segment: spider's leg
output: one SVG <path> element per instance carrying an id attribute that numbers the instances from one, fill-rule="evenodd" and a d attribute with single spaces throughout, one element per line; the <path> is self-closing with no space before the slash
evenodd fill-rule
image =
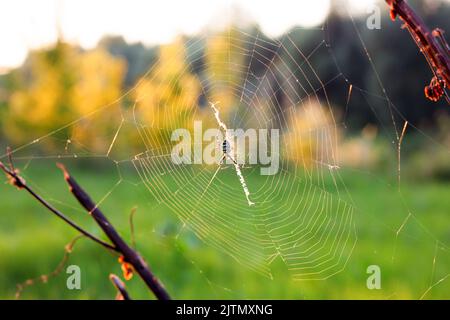
<path id="1" fill-rule="evenodd" d="M 249 155 L 246 155 L 244 161 L 244 163 L 240 164 L 240 168 L 242 169 L 246 169 L 251 168 L 249 161 Z"/>
<path id="2" fill-rule="evenodd" d="M 246 166 L 245 163 L 241 164 L 238 163 L 231 155 L 227 154 L 227 156 L 235 165 L 239 166 L 240 169 L 246 168 L 250 168 L 250 166 Z"/>
<path id="3" fill-rule="evenodd" d="M 235 159 L 230 155 L 228 153 L 223 156 L 226 157 L 224 156 L 228 157 L 234 164 L 239 166 L 239 165 Z"/>
<path id="4" fill-rule="evenodd" d="M 224 170 L 228 168 L 228 167 L 225 162 L 227 156 L 225 153 L 222 157 L 220 162 L 219 165 L 223 171 Z M 226 164 L 223 166 L 221 165 Z"/>
<path id="5" fill-rule="evenodd" d="M 226 155 L 224 154 L 219 162 L 219 166 L 222 166 L 220 165 L 224 164 L 224 160 L 226 159 Z"/>

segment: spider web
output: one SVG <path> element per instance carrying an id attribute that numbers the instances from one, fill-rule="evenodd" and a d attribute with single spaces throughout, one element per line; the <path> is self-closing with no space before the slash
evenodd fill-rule
<path id="1" fill-rule="evenodd" d="M 135 86 L 111 104 L 101 106 L 62 127 L 13 150 L 14 159 L 25 161 L 25 169 L 38 159 L 96 159 L 110 163 L 118 175 L 117 183 L 98 200 L 99 206 L 113 194 L 117 187 L 127 181 L 122 176 L 122 169 L 132 164 L 141 180 L 135 186 L 147 188 L 150 195 L 158 204 L 176 215 L 184 228 L 188 229 L 208 245 L 226 254 L 230 259 L 270 279 L 278 278 L 274 264 L 282 263 L 293 280 L 325 280 L 345 270 L 357 246 L 357 220 L 369 219 L 365 209 L 355 203 L 342 177 L 338 138 L 346 126 L 345 119 L 340 123 L 334 112 L 327 91 L 329 85 L 340 86 L 346 93 L 346 114 L 355 92 L 364 97 L 374 96 L 386 102 L 386 110 L 380 111 L 391 115 L 392 121 L 386 130 L 394 136 L 394 144 L 399 150 L 403 134 L 395 118 L 402 117 L 389 97 L 366 45 L 354 24 L 356 39 L 361 45 L 362 55 L 371 66 L 379 85 L 379 92 L 369 91 L 354 84 L 346 77 L 333 50 L 326 23 L 318 28 L 304 30 L 304 35 L 319 34 L 322 40 L 312 48 L 303 48 L 302 39 L 294 39 L 295 29 L 276 39 L 271 39 L 261 33 L 235 27 L 186 40 L 181 48 L 174 51 L 168 61 L 157 61 Z M 233 165 L 175 164 L 171 158 L 174 143 L 170 133 L 181 128 L 192 130 L 193 121 L 202 121 L 204 128 L 219 128 L 209 104 L 217 105 L 223 122 L 230 128 L 280 130 L 279 169 L 275 175 L 260 175 L 261 165 L 246 165 L 241 168 L 254 206 L 249 206 Z M 399 225 L 385 226 L 393 235 L 394 249 L 392 259 L 397 255 L 396 246 L 406 227 L 414 220 L 429 236 L 429 241 L 434 250 L 431 280 L 423 295 L 448 278 L 448 273 L 435 280 L 435 264 L 438 253 L 448 257 L 448 247 L 423 225 L 408 207 L 399 216 Z M 115 130 L 99 139 L 104 152 L 93 152 L 72 136 L 65 136 L 65 129 L 75 127 L 90 128 L 111 115 Z M 163 103 L 149 114 L 148 106 L 155 98 L 154 92 L 163 97 L 178 89 L 181 81 L 188 82 L 193 92 L 198 88 L 199 96 L 184 95 L 173 103 Z M 43 154 L 39 145 L 50 140 L 61 150 L 51 154 Z M 326 54 L 331 62 L 326 65 L 328 77 L 321 77 L 323 70 L 318 57 Z M 135 132 L 133 141 L 124 140 L 125 132 Z M 132 101 L 132 107 L 126 111 L 120 104 L 125 101 Z M 164 68 L 176 68 L 176 74 L 160 72 Z M 220 154 L 221 146 L 218 142 L 215 153 Z M 186 65 L 179 67 L 180 61 L 187 61 Z M 372 217 L 379 225 L 384 223 Z M 207 142 L 199 141 L 203 148 Z M 123 158 L 124 151 L 130 154 Z"/>
<path id="2" fill-rule="evenodd" d="M 201 89 L 205 97 L 214 96 L 215 90 L 229 93 L 227 105 L 218 100 L 218 106 L 229 113 L 225 121 L 232 128 L 280 129 L 300 112 L 310 112 L 319 125 L 313 128 L 306 128 L 294 133 L 300 139 L 313 142 L 304 144 L 309 150 L 300 155 L 298 150 L 285 151 L 295 153 L 289 156 L 303 159 L 303 163 L 292 165 L 285 159 L 281 159 L 279 174 L 264 177 L 259 174 L 257 166 L 242 169 L 251 193 L 251 198 L 256 205 L 249 207 L 242 193 L 242 188 L 231 167 L 220 170 L 215 166 L 176 165 L 170 160 L 173 144 L 169 136 L 162 134 L 161 130 L 170 132 L 180 128 L 180 122 L 172 121 L 172 127 L 162 129 L 156 128 L 139 119 L 139 107 L 135 107 L 136 123 L 147 149 L 144 153 L 137 155 L 133 161 L 142 179 L 154 197 L 173 211 L 185 225 L 194 231 L 202 240 L 225 252 L 242 264 L 272 279 L 271 263 L 278 258 L 285 263 L 294 280 L 324 279 L 342 270 L 351 253 L 356 240 L 352 205 L 341 199 L 337 185 L 339 178 L 335 153 L 335 126 L 332 121 L 326 122 L 321 110 L 313 110 L 310 106 L 323 104 L 319 98 L 320 93 L 326 94 L 325 84 L 317 75 L 307 56 L 315 53 L 303 53 L 288 34 L 284 42 L 260 38 L 259 34 L 253 35 L 238 29 L 232 28 L 220 35 L 214 35 L 208 41 L 226 44 L 208 52 L 212 56 L 229 57 L 224 61 L 214 61 L 206 64 Z M 198 120 L 208 117 L 208 110 L 199 110 L 196 105 L 190 105 L 186 117 Z M 171 119 L 177 119 L 178 106 L 164 105 L 164 115 Z M 292 90 L 290 101 L 283 105 L 275 98 L 278 92 Z M 199 59 L 207 60 L 203 52 L 193 51 L 185 58 L 193 64 Z M 227 70 L 221 79 L 207 71 L 219 68 Z M 331 188 L 324 185 L 327 179 L 334 182 Z M 325 108 L 332 114 L 330 104 L 325 104 Z M 195 47 L 195 43 L 187 43 L 189 53 L 189 47 Z M 279 150 L 290 150 L 282 144 Z M 280 89 L 272 89 L 275 82 Z M 163 83 L 176 79 L 159 80 Z M 294 85 L 301 89 L 295 91 Z M 209 119 L 215 115 L 210 112 Z"/>

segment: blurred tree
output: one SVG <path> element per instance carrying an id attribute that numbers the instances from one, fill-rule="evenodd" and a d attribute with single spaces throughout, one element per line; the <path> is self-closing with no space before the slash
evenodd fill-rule
<path id="1" fill-rule="evenodd" d="M 122 37 L 106 37 L 93 52 L 86 52 L 60 41 L 53 47 L 31 52 L 23 66 L 0 78 L 0 106 L 2 110 L 2 128 L 12 143 L 19 144 L 48 133 L 117 99 L 124 88 L 138 84 L 132 94 L 115 105 L 115 116 L 98 127 L 97 132 L 110 131 L 117 127 L 120 119 L 120 104 L 131 105 L 137 99 L 137 110 L 143 117 L 142 124 L 155 130 L 158 126 L 165 130 L 174 125 L 187 126 L 194 114 L 201 115 L 205 112 L 196 106 L 206 106 L 208 101 L 218 102 L 224 121 L 232 109 L 239 115 L 255 94 L 255 87 L 268 94 L 258 96 L 259 110 L 268 114 L 264 118 L 277 118 L 280 126 L 287 124 L 285 109 L 315 92 L 309 85 L 310 80 L 320 98 L 324 99 L 324 91 L 321 84 L 314 80 L 316 71 L 323 83 L 333 108 L 345 116 L 348 132 L 359 130 L 369 122 L 386 128 L 393 134 L 392 118 L 388 110 L 392 110 L 398 126 L 402 126 L 402 115 L 412 124 L 434 123 L 436 110 L 443 110 L 448 114 L 450 109 L 445 108 L 445 102 L 431 103 L 424 97 L 423 88 L 429 82 L 430 72 L 417 47 L 407 33 L 399 28 L 399 23 L 389 22 L 387 6 L 381 0 L 384 16 L 380 30 L 369 30 L 366 26 L 366 15 L 354 16 L 353 22 L 337 1 L 323 28 L 304 29 L 296 27 L 277 39 L 270 39 L 256 27 L 247 28 L 243 31 L 233 27 L 210 35 L 181 39 L 168 46 L 147 48 L 140 44 L 127 44 Z M 410 1 L 431 28 L 439 27 L 450 31 L 448 1 Z M 101 144 L 100 134 L 95 134 L 94 116 L 88 133 L 87 117 L 78 125 L 63 129 L 59 132 L 61 140 L 74 135 L 99 149 Z M 349 83 L 355 87 L 347 106 Z M 47 144 L 61 143 L 48 139 Z M 387 91 L 385 95 L 377 77 Z M 372 68 L 367 52 L 373 61 Z M 309 56 L 307 64 L 303 55 Z M 314 70 L 307 69 L 309 63 Z M 138 81 L 142 74 L 143 82 Z"/>
<path id="2" fill-rule="evenodd" d="M 139 78 L 145 74 L 156 61 L 157 57 L 157 47 L 146 47 L 141 43 L 134 43 L 130 44 L 125 41 L 123 37 L 119 36 L 108 36 L 99 41 L 98 47 L 106 49 L 110 54 L 116 57 L 119 57 L 126 60 L 127 66 L 124 84 L 127 87 L 134 85 Z"/>
<path id="3" fill-rule="evenodd" d="M 23 67 L 13 71 L 10 75 L 12 84 L 11 91 L 7 99 L 8 110 L 3 117 L 3 125 L 5 134 L 14 145 L 29 142 L 31 138 L 37 138 L 59 128 L 58 134 L 42 142 L 47 149 L 61 150 L 61 145 L 65 145 L 67 139 L 76 141 L 85 148 L 92 148 L 96 151 L 101 152 L 97 137 L 100 137 L 100 131 L 106 129 L 105 125 L 113 126 L 111 119 L 105 122 L 101 120 L 87 132 L 84 124 L 91 120 L 80 121 L 75 126 L 63 127 L 70 122 L 87 115 L 96 109 L 111 103 L 120 98 L 125 65 L 121 60 L 110 56 L 106 51 L 99 49 L 85 52 L 60 40 L 53 47 L 34 51 L 30 53 Z"/>
<path id="4" fill-rule="evenodd" d="M 239 105 L 239 101 L 241 97 L 242 86 L 244 86 L 246 81 L 244 73 L 247 69 L 245 52 L 246 48 L 245 40 L 242 32 L 232 27 L 231 28 L 215 34 L 208 39 L 205 50 L 205 86 L 209 101 L 213 102 L 217 102 L 223 117 L 225 117 L 230 110 Z"/>
<path id="5" fill-rule="evenodd" d="M 15 85 L 8 98 L 9 109 L 4 118 L 4 129 L 7 136 L 12 142 L 18 144 L 26 142 L 32 137 L 38 137 L 66 124 L 69 120 L 73 120 L 73 104 L 71 90 L 76 80 L 76 61 L 79 54 L 78 50 L 62 42 L 58 41 L 54 47 L 47 49 L 34 51 L 30 53 L 23 67 L 13 71 L 11 75 Z"/>
<path id="6" fill-rule="evenodd" d="M 88 148 L 93 152 L 105 154 L 108 150 L 112 135 L 119 126 L 122 119 L 121 107 L 122 85 L 126 69 L 126 64 L 124 60 L 112 56 L 105 50 L 100 47 L 94 50 L 86 52 L 79 56 L 77 72 L 75 81 L 71 91 L 71 96 L 74 107 L 74 113 L 80 118 L 84 116 L 89 115 L 105 106 L 108 106 L 108 112 L 102 112 L 77 123 L 72 127 L 71 140 L 78 143 L 83 146 Z"/>
<path id="7" fill-rule="evenodd" d="M 284 157 L 288 160 L 306 169 L 317 167 L 318 168 L 329 166 L 338 165 L 337 152 L 337 146 L 340 136 L 339 132 L 334 126 L 329 110 L 313 99 L 310 99 L 308 103 L 294 109 L 289 109 L 288 122 L 285 133 L 283 136 L 285 149 L 284 152 Z"/>
<path id="8" fill-rule="evenodd" d="M 150 74 L 139 81 L 135 90 L 135 114 L 139 125 L 149 131 L 151 138 L 147 142 L 147 147 L 151 146 L 153 148 L 170 145 L 170 137 L 173 130 L 179 128 L 191 129 L 193 127 L 194 115 L 199 111 L 197 102 L 200 94 L 200 84 L 196 76 L 191 73 L 186 62 L 186 52 L 184 43 L 182 38 L 179 38 L 171 44 L 165 45 L 160 47 L 159 57 Z"/>

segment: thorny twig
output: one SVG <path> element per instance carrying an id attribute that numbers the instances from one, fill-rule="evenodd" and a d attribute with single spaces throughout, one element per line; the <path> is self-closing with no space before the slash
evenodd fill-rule
<path id="1" fill-rule="evenodd" d="M 45 207 L 75 229 L 90 239 L 108 249 L 121 254 L 119 260 L 122 265 L 122 269 L 126 278 L 130 278 L 133 270 L 138 274 L 159 300 L 169 300 L 170 296 L 157 278 L 150 270 L 148 266 L 141 256 L 134 250 L 128 246 L 98 207 L 91 199 L 87 193 L 83 190 L 69 173 L 62 164 L 57 165 L 63 172 L 66 181 L 72 194 L 94 219 L 99 226 L 112 243 L 112 245 L 99 239 L 76 224 L 59 211 L 52 206 L 27 185 L 24 179 L 19 175 L 19 171 L 14 168 L 11 157 L 10 151 L 8 150 L 10 165 L 8 169 L 0 160 L 0 168 L 8 176 L 10 183 L 20 189 L 24 189 L 29 193 Z"/>
<path id="2" fill-rule="evenodd" d="M 397 16 L 403 21 L 405 26 L 413 38 L 426 59 L 434 75 L 429 85 L 425 87 L 425 96 L 432 101 L 438 101 L 443 95 L 450 105 L 450 98 L 445 89 L 450 87 L 450 49 L 443 35 L 444 31 L 438 28 L 435 29 L 431 32 L 420 17 L 414 11 L 405 0 L 385 0 L 391 9 L 390 14 L 392 20 L 395 20 Z"/>

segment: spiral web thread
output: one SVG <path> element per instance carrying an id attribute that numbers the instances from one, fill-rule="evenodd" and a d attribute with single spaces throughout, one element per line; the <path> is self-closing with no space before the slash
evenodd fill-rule
<path id="1" fill-rule="evenodd" d="M 257 167 L 242 168 L 254 205 L 249 207 L 242 193 L 242 187 L 230 167 L 220 170 L 215 166 L 178 165 L 171 161 L 172 142 L 169 135 L 163 135 L 159 129 L 143 123 L 136 116 L 136 123 L 147 149 L 144 153 L 136 156 L 133 162 L 146 186 L 154 197 L 169 208 L 205 242 L 223 251 L 242 264 L 268 277 L 272 277 L 271 264 L 277 259 L 281 259 L 295 280 L 316 279 L 326 279 L 344 268 L 356 241 L 353 206 L 339 197 L 335 136 L 336 127 L 332 121 L 309 131 L 294 133 L 294 139 L 305 140 L 310 150 L 305 154 L 297 154 L 299 150 L 287 151 L 309 163 L 290 164 L 288 160 L 281 158 L 279 173 L 272 176 L 260 176 Z M 330 104 L 321 102 L 319 94 L 326 96 L 325 84 L 318 76 L 309 59 L 314 52 L 304 53 L 287 34 L 285 43 L 263 39 L 238 29 L 231 29 L 227 34 L 217 35 L 218 40 L 228 43 L 220 50 L 230 50 L 211 53 L 223 56 L 238 56 L 241 63 L 231 60 L 223 61 L 230 74 L 223 79 L 208 79 L 206 75 L 201 83 L 202 91 L 206 96 L 217 88 L 226 88 L 232 95 L 232 110 L 228 112 L 229 127 L 266 129 L 282 128 L 289 122 L 288 118 L 303 109 L 310 113 L 309 106 L 315 103 L 326 109 L 331 114 Z M 186 117 L 194 119 L 215 118 L 213 114 L 192 105 Z M 274 98 L 280 90 L 288 92 L 291 100 L 283 105 Z M 176 118 L 177 106 L 166 105 L 164 112 L 169 119 Z M 203 54 L 195 51 L 187 59 L 192 65 L 198 59 L 206 59 Z M 255 64 L 259 64 L 261 74 L 253 74 Z M 172 130 L 178 129 L 181 123 L 174 121 Z M 311 118 L 324 116 L 321 110 Z M 315 50 L 326 47 L 323 41 Z M 332 181 L 331 187 L 326 185 L 326 180 Z M 275 82 L 280 89 L 272 89 Z M 280 151 L 285 149 L 282 141 Z M 195 42 L 187 45 L 195 47 Z M 219 127 L 212 122 L 211 127 Z M 145 99 L 145 95 L 138 98 Z"/>

